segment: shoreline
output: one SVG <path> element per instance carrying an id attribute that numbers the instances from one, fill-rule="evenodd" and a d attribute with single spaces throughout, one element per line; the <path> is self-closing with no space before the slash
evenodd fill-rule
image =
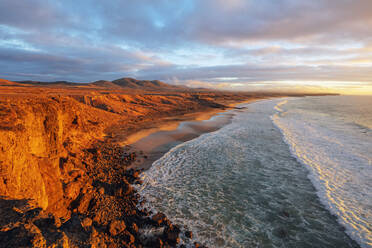
<path id="1" fill-rule="evenodd" d="M 208 109 L 203 111 L 197 112 L 192 112 L 180 115 L 166 117 L 158 122 L 160 123 L 156 123 L 151 127 L 144 127 L 141 129 L 132 133 L 129 133 L 127 138 L 123 141 L 118 144 L 125 145 L 129 145 L 133 144 L 142 139 L 150 135 L 159 131 L 171 131 L 177 129 L 179 125 L 183 122 L 190 121 L 206 121 L 210 119 L 214 116 L 228 111 L 236 108 L 236 106 L 244 103 L 248 103 L 259 100 L 263 99 L 267 99 L 269 98 L 255 97 L 250 97 L 252 98 L 241 101 L 235 101 L 232 103 L 226 103 L 223 108 L 219 107 L 219 108 Z"/>
<path id="2" fill-rule="evenodd" d="M 148 170 L 154 162 L 174 147 L 180 144 L 196 138 L 203 134 L 216 131 L 228 124 L 230 124 L 232 119 L 236 114 L 231 111 L 239 111 L 239 109 L 245 109 L 245 107 L 241 108 L 236 106 L 244 104 L 248 104 L 270 98 L 254 98 L 229 104 L 226 109 L 214 109 L 207 111 L 193 113 L 166 119 L 158 124 L 157 126 L 146 129 L 146 128 L 132 134 L 123 142 L 119 145 L 131 147 L 132 151 L 141 153 L 143 155 L 128 168 L 139 170 Z"/>
<path id="3" fill-rule="evenodd" d="M 193 235 L 186 229 L 182 230 L 170 222 L 165 215 L 153 213 L 141 208 L 140 197 L 133 184 L 141 184 L 140 172 L 137 165 L 146 159 L 151 164 L 149 157 L 129 146 L 119 145 L 130 135 L 136 135 L 138 140 L 156 133 L 160 128 L 165 132 L 173 132 L 181 126 L 183 131 L 187 127 L 194 132 L 167 141 L 163 139 L 163 144 L 173 144 L 178 140 L 189 140 L 207 131 L 212 131 L 229 122 L 228 118 L 213 127 L 200 126 L 195 123 L 203 123 L 220 118 L 214 116 L 226 110 L 233 109 L 235 105 L 269 96 L 217 92 L 173 93 L 143 93 L 139 95 L 99 92 L 82 92 L 75 94 L 67 90 L 61 94 L 45 90 L 42 95 L 34 95 L 27 90 L 27 97 L 11 95 L 6 95 L 0 102 L 0 115 L 5 117 L 0 122 L 0 132 L 3 136 L 0 140 L 0 164 L 13 166 L 3 166 L 0 206 L 3 220 L 0 224 L 0 247 L 37 246 L 37 243 L 59 244 L 66 243 L 79 247 L 83 244 L 90 244 L 99 247 L 106 245 L 113 247 L 175 247 L 182 235 Z M 203 247 L 200 243 L 195 243 L 194 247 Z M 20 177 L 13 171 L 22 172 Z M 17 120 L 16 126 L 11 120 Z"/>
<path id="4" fill-rule="evenodd" d="M 144 180 L 145 184 L 149 182 L 150 181 L 151 182 L 151 178 L 155 179 L 158 177 L 162 178 L 161 177 L 161 174 L 166 174 L 168 173 L 162 173 L 167 171 L 166 170 L 162 171 L 164 170 L 160 169 L 163 165 L 170 166 L 168 169 L 173 167 L 175 165 L 176 167 L 173 171 L 182 170 L 184 169 L 179 169 L 182 167 L 177 167 L 177 163 L 175 164 L 174 164 L 174 160 L 168 160 L 168 154 L 165 159 L 166 163 L 165 164 L 161 163 L 157 163 L 155 167 L 157 167 L 155 170 L 151 171 L 149 176 L 147 173 L 147 176 L 150 180 L 148 181 L 147 182 L 146 178 L 142 177 L 142 180 Z M 143 196 L 150 195 L 150 200 L 155 194 L 158 199 L 162 199 L 163 197 L 166 199 L 174 199 L 171 197 L 172 198 L 167 198 L 161 195 L 162 194 L 156 195 L 156 192 L 162 191 L 159 189 L 165 186 L 166 189 L 168 186 L 171 188 L 169 185 L 173 185 L 167 181 L 163 180 L 165 179 L 161 179 L 158 181 L 162 183 L 158 184 L 159 185 L 162 187 L 158 187 L 158 189 L 159 191 L 154 190 L 146 193 Z M 349 232 L 341 229 L 345 227 L 338 221 L 337 222 L 337 223 L 340 228 L 342 232 L 345 232 L 347 237 L 350 238 L 350 241 L 353 245 L 355 241 L 355 245 L 357 244 L 360 245 L 360 242 L 356 239 L 352 237 Z M 326 205 L 322 200 L 322 197 L 318 194 L 318 190 L 316 186 L 312 180 L 310 180 L 312 186 L 316 188 L 316 197 L 318 200 L 320 204 L 320 206 L 326 207 L 327 203 Z M 168 211 L 167 209 L 173 209 L 169 206 L 175 207 L 174 205 L 170 205 L 168 206 L 163 204 L 164 205 L 159 204 L 164 207 L 163 208 L 164 213 L 166 213 L 167 216 L 172 216 L 172 212 L 165 212 Z M 186 223 L 186 224 L 181 222 L 183 221 L 177 223 L 177 217 L 173 220 L 170 221 L 175 221 L 175 224 L 180 225 L 180 227 L 186 226 L 186 227 L 190 228 L 190 225 Z M 338 216 L 332 212 L 329 208 L 326 208 L 326 212 L 330 215 L 336 218 Z M 156 209 L 151 208 L 153 207 L 151 203 L 150 205 L 147 205 L 148 209 L 154 210 L 156 213 L 157 209 L 155 208 Z M 176 177 L 176 180 L 182 181 L 182 178 L 181 180 L 173 175 L 170 174 L 172 178 Z M 282 135 L 283 135 L 282 130 L 277 126 L 276 126 L 281 134 Z M 192 232 L 196 232 L 198 231 L 192 228 L 191 227 Z M 306 167 L 305 164 L 301 163 L 297 158 L 297 161 Z M 179 189 L 177 188 L 172 188 L 172 189 L 177 191 Z M 185 217 L 182 218 L 186 219 L 190 219 L 191 218 Z M 157 174 L 156 175 L 156 172 L 154 171 L 162 172 Z M 283 141 L 287 144 L 285 145 L 289 145 L 285 140 Z M 292 158 L 293 157 L 295 157 L 292 153 L 291 151 Z M 198 211 L 197 209 L 193 209 L 193 211 Z M 169 163 L 169 161 L 173 161 L 173 163 Z M 158 206 L 160 210 L 163 207 L 161 207 Z M 264 100 L 271 100 L 269 99 L 261 99 Z M 179 190 L 179 192 L 184 192 L 181 190 Z M 225 113 L 229 111 L 226 111 L 222 113 Z M 177 158 L 177 152 L 175 152 Z M 172 157 L 173 154 L 172 153 L 170 157 Z M 216 115 L 212 117 L 212 118 L 217 116 Z M 361 246 L 354 246 L 356 247 L 360 247 Z M 234 116 L 233 112 L 232 115 L 233 116 Z M 145 168 L 145 170 L 147 169 L 149 168 Z M 144 198 L 145 200 L 146 202 L 146 198 Z M 179 215 L 175 215 L 178 216 L 179 219 Z M 223 127 L 222 125 L 220 128 Z M 161 132 L 157 132 L 160 133 L 161 135 Z M 216 134 L 217 136 L 219 135 L 217 134 Z M 153 174 L 154 172 L 155 172 L 155 174 Z M 167 178 L 166 178 L 167 180 L 169 179 Z M 187 181 L 187 179 L 184 180 Z M 151 194 L 152 192 L 153 194 L 153 195 Z M 192 199 L 195 200 L 195 199 L 196 198 Z M 155 206 L 157 205 L 155 204 L 154 204 Z M 199 143 L 200 145 L 200 140 Z M 184 142 L 179 142 L 182 143 Z"/>
<path id="5" fill-rule="evenodd" d="M 0 134 L 0 163 L 1 167 L 0 194 L 3 220 L 0 224 L 0 247 L 36 246 L 40 243 L 57 244 L 68 243 L 79 248 L 83 244 L 90 244 L 99 247 L 106 245 L 112 247 L 150 247 L 173 246 L 179 242 L 179 235 L 184 233 L 163 215 L 156 215 L 140 207 L 140 197 L 133 184 L 141 183 L 139 168 L 147 168 L 158 158 L 178 144 L 197 137 L 204 133 L 217 130 L 230 122 L 234 111 L 239 111 L 236 105 L 284 95 L 222 92 L 129 91 L 122 89 L 71 88 L 63 85 L 48 87 L 35 85 L 32 87 L 0 87 L 4 91 L 0 100 Z M 150 227 L 155 233 L 147 232 Z M 16 89 L 18 94 L 11 94 Z"/>

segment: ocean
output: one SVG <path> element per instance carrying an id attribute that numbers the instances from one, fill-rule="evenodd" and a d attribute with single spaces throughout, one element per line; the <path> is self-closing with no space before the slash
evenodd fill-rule
<path id="1" fill-rule="evenodd" d="M 372 247 L 372 96 L 323 96 L 317 97 L 285 98 L 266 100 L 246 105 L 246 109 L 232 111 L 235 115 L 231 123 L 214 132 L 204 134 L 197 138 L 181 144 L 173 148 L 153 164 L 151 168 L 142 174 L 144 182 L 139 191 L 153 210 L 163 212 L 175 223 L 193 232 L 193 238 L 210 247 Z M 187 246 L 194 241 L 184 238 L 181 242 Z"/>

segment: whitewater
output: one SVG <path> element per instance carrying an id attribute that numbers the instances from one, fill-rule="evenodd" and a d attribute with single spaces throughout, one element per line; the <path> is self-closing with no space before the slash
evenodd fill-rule
<path id="1" fill-rule="evenodd" d="M 267 100 L 245 105 L 246 109 L 232 111 L 235 115 L 231 123 L 215 132 L 204 134 L 195 139 L 176 146 L 154 163 L 150 169 L 143 173 L 144 183 L 139 190 L 153 210 L 164 212 L 171 220 L 194 233 L 194 239 L 212 247 L 372 247 L 372 201 L 372 164 L 372 115 L 371 111 L 372 101 L 371 97 L 326 96 Z M 194 240 L 183 239 L 182 243 L 189 246 Z"/>
<path id="2" fill-rule="evenodd" d="M 309 177 L 317 189 L 321 202 L 337 217 L 339 222 L 346 228 L 348 234 L 364 247 L 372 247 L 372 153 L 372 97 L 366 96 L 335 96 L 323 98 L 307 98 L 289 102 L 283 101 L 278 104 L 284 105 L 285 109 L 277 109 L 278 112 L 272 118 L 274 122 L 280 129 L 294 156 L 311 171 Z"/>

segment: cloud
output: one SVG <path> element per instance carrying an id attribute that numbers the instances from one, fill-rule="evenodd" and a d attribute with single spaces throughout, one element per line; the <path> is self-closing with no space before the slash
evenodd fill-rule
<path id="1" fill-rule="evenodd" d="M 47 79 L 60 80 L 67 80 L 87 82 L 101 78 L 107 77 L 111 79 L 119 78 L 125 75 L 135 76 L 135 72 L 139 70 L 144 70 L 149 67 L 153 68 L 156 64 L 158 67 L 167 66 L 167 64 L 155 56 L 149 57 L 137 52 L 129 51 L 113 46 L 92 48 L 94 47 L 69 49 L 68 55 L 61 53 L 51 53 L 12 48 L 0 48 L 0 65 L 2 65 L 2 75 L 7 75 L 12 78 L 17 78 L 22 75 L 20 79 L 26 79 L 25 76 L 30 75 L 37 75 L 35 79 L 42 80 L 42 75 L 46 75 Z"/>
<path id="2" fill-rule="evenodd" d="M 240 82 L 270 81 L 275 81 L 298 80 L 305 81 L 349 81 L 372 82 L 372 67 L 365 66 L 361 67 L 343 66 L 269 66 L 246 64 L 244 65 L 232 65 L 224 66 L 202 67 L 192 67 L 186 68 L 170 66 L 153 70 L 151 68 L 138 72 L 146 77 L 160 78 L 162 80 L 170 80 L 173 78 L 178 78 L 178 80 L 199 80 L 213 82 L 219 82 L 218 78 L 232 77 L 237 79 L 229 82 L 242 83 Z"/>
<path id="3" fill-rule="evenodd" d="M 37 80 L 63 79 L 83 82 L 99 79 L 113 79 L 124 76 L 130 76 L 146 79 L 159 79 L 171 82 L 185 83 L 196 82 L 210 83 L 214 87 L 222 83 L 235 84 L 253 84 L 259 82 L 268 82 L 282 84 L 289 80 L 298 82 L 309 81 L 356 81 L 372 83 L 371 73 L 372 63 L 372 2 L 368 0 L 316 0 L 312 1 L 290 0 L 233 0 L 229 1 L 215 0 L 185 0 L 173 1 L 165 0 L 121 1 L 82 0 L 78 1 L 66 0 L 62 2 L 45 0 L 24 1 L 2 0 L 0 4 L 0 73 L 12 80 L 22 80 L 31 77 Z M 235 78 L 226 81 L 225 78 Z"/>
<path id="4" fill-rule="evenodd" d="M 280 1 L 271 0 L 263 1 L 256 0 L 248 1 L 240 5 L 238 9 L 232 13 L 228 11 L 221 5 L 215 5 L 213 0 L 199 1 L 198 10 L 190 17 L 190 22 L 194 27 L 193 31 L 207 42 L 216 43 L 241 42 L 267 40 L 286 40 L 308 42 L 315 40 L 320 40 L 330 42 L 327 38 L 331 36 L 340 40 L 355 39 L 356 37 L 368 37 L 372 32 L 370 28 L 372 17 L 370 14 L 372 7 L 372 2 L 368 0 L 349 1 L 347 0 L 333 1 L 329 0 L 301 1 L 286 0 Z M 207 14 L 204 12 L 208 9 L 214 9 Z M 225 1 L 227 6 L 230 1 Z"/>
<path id="5" fill-rule="evenodd" d="M 54 3 L 53 1 L 38 0 L 28 1 L 18 1 L 4 0 L 0 2 L 0 24 L 5 25 L 22 29 L 26 29 L 29 31 L 44 29 L 53 29 L 57 27 L 71 26 L 71 19 L 68 14 L 63 12 L 59 5 Z"/>

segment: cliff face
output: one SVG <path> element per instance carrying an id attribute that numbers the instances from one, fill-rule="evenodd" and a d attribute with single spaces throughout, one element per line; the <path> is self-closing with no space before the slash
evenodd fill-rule
<path id="1" fill-rule="evenodd" d="M 18 95 L 12 94 L 0 95 L 0 195 L 16 199 L 29 199 L 33 204 L 60 216 L 68 216 L 68 206 L 77 196 L 81 187 L 79 185 L 85 183 L 85 166 L 81 151 L 90 147 L 95 141 L 109 137 L 117 136 L 125 139 L 125 133 L 139 129 L 148 123 L 157 121 L 163 117 L 201 110 L 219 105 L 214 102 L 213 95 L 205 95 L 185 93 L 165 94 L 108 94 L 95 91 L 76 94 L 37 94 Z"/>
<path id="2" fill-rule="evenodd" d="M 113 114 L 98 110 L 94 113 L 85 106 L 68 97 L 32 97 L 24 98 L 11 97 L 0 100 L 0 195 L 18 199 L 29 199 L 35 205 L 61 216 L 65 216 L 67 212 L 67 207 L 77 194 L 79 180 L 76 175 L 84 174 L 79 165 L 72 163 L 69 157 L 94 140 L 103 136 L 104 123 L 98 117 L 116 120 Z"/>
<path id="3" fill-rule="evenodd" d="M 113 143 L 123 141 L 129 133 L 147 127 L 163 118 L 214 108 L 223 108 L 219 101 L 243 99 L 247 97 L 218 93 L 174 92 L 153 92 L 131 93 L 126 91 L 87 89 L 82 90 L 78 87 L 70 88 L 24 86 L 4 82 L 0 87 L 0 247 L 69 247 L 84 247 L 94 244 L 98 247 L 104 247 L 109 244 L 113 247 L 168 247 L 177 243 L 180 230 L 174 226 L 164 217 L 154 221 L 149 217 L 150 213 L 137 208 L 138 196 L 130 185 L 138 179 L 138 172 L 127 173 L 127 167 L 139 156 Z M 158 230 L 159 235 L 148 238 L 143 236 L 139 230 L 150 226 Z"/>

